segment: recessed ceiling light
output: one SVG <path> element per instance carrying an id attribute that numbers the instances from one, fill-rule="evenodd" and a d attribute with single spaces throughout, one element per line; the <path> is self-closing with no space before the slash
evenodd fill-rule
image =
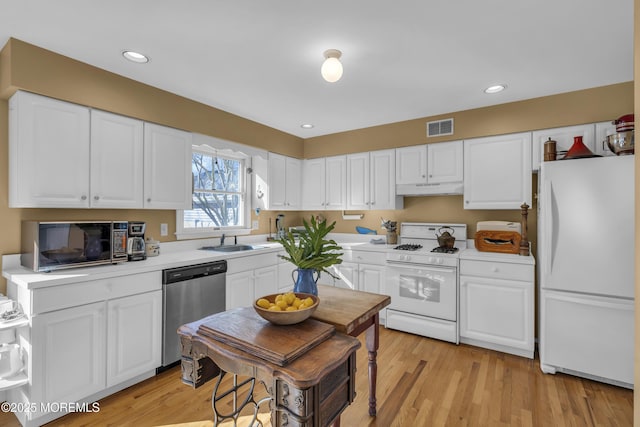
<path id="1" fill-rule="evenodd" d="M 138 63 L 146 63 L 150 61 L 149 57 L 141 53 L 133 51 L 127 50 L 126 50 L 122 52 L 122 54 L 127 60 Z"/>
<path id="2" fill-rule="evenodd" d="M 507 86 L 503 84 L 497 84 L 499 85 L 494 85 L 489 87 L 484 90 L 485 93 L 490 94 L 497 93 L 502 91 L 506 89 Z"/>
<path id="3" fill-rule="evenodd" d="M 302 123 L 301 128 L 306 129 L 311 129 L 315 126 L 312 124 L 303 124 Z"/>

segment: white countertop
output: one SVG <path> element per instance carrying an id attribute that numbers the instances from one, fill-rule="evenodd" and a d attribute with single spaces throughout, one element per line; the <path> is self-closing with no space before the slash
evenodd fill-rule
<path id="1" fill-rule="evenodd" d="M 203 246 L 214 246 L 219 244 L 218 239 L 202 239 L 160 243 L 160 255 L 142 260 L 109 265 L 101 265 L 92 267 L 57 270 L 50 272 L 35 272 L 20 265 L 20 254 L 4 255 L 2 275 L 8 280 L 28 289 L 33 289 L 92 280 L 107 279 L 113 277 L 150 272 L 225 259 L 225 260 L 281 251 L 282 247 L 279 243 L 272 241 L 266 241 L 266 236 L 249 236 L 240 238 L 238 243 L 261 246 L 255 250 L 225 253 L 198 249 Z M 394 246 L 385 244 L 377 245 L 369 243 L 372 235 L 341 234 L 337 233 L 327 236 L 338 242 L 345 250 L 354 249 L 374 251 L 385 251 Z"/>
<path id="2" fill-rule="evenodd" d="M 118 264 L 60 270 L 49 272 L 34 272 L 20 265 L 20 255 L 3 255 L 3 268 L 2 275 L 8 280 L 28 289 L 33 289 L 92 280 L 107 279 L 113 277 L 157 271 L 172 268 L 226 259 L 225 260 L 281 251 L 282 247 L 279 243 L 266 241 L 264 236 L 256 236 L 251 238 L 244 238 L 238 243 L 249 244 L 262 247 L 254 250 L 226 253 L 198 249 L 203 246 L 214 246 L 220 243 L 216 240 L 212 239 L 189 240 L 165 243 L 160 243 L 160 255 L 142 261 L 126 262 Z M 387 252 L 393 249 L 396 245 L 370 243 L 371 239 L 380 238 L 380 236 L 349 234 L 329 234 L 344 250 L 356 250 L 378 252 Z M 533 256 L 524 256 L 508 254 L 480 252 L 473 248 L 461 251 L 460 259 L 484 260 L 516 263 L 523 264 L 536 264 Z"/>
<path id="3" fill-rule="evenodd" d="M 490 252 L 481 252 L 474 248 L 469 248 L 462 251 L 459 258 L 462 260 L 471 260 L 490 261 L 522 264 L 535 265 L 535 259 L 532 255 L 526 256 L 522 256 L 518 254 L 513 254 Z"/>

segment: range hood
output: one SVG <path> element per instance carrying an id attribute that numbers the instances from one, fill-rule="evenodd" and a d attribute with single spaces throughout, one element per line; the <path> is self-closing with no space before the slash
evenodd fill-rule
<path id="1" fill-rule="evenodd" d="M 458 195 L 463 194 L 463 182 L 455 182 L 453 183 L 427 184 L 400 184 L 396 185 L 396 194 L 400 196 L 418 196 L 441 195 Z"/>

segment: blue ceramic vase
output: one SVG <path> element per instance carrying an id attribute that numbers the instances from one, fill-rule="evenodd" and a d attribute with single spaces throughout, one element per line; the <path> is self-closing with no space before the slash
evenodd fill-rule
<path id="1" fill-rule="evenodd" d="M 294 292 L 307 293 L 316 296 L 318 295 L 317 283 L 319 276 L 319 272 L 314 269 L 296 269 L 292 271 L 292 277 L 294 281 Z M 314 273 L 318 274 L 314 279 Z M 297 277 L 295 277 L 295 273 L 297 273 Z"/>

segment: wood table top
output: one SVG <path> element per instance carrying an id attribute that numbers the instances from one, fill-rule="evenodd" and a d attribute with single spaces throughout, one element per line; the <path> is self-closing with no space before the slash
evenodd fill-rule
<path id="1" fill-rule="evenodd" d="M 322 285 L 318 284 L 318 296 L 320 300 L 318 307 L 311 317 L 317 320 L 334 325 L 337 332 L 343 333 L 349 335 L 361 325 L 365 323 L 391 302 L 391 298 L 385 295 L 340 288 L 328 285 Z"/>

